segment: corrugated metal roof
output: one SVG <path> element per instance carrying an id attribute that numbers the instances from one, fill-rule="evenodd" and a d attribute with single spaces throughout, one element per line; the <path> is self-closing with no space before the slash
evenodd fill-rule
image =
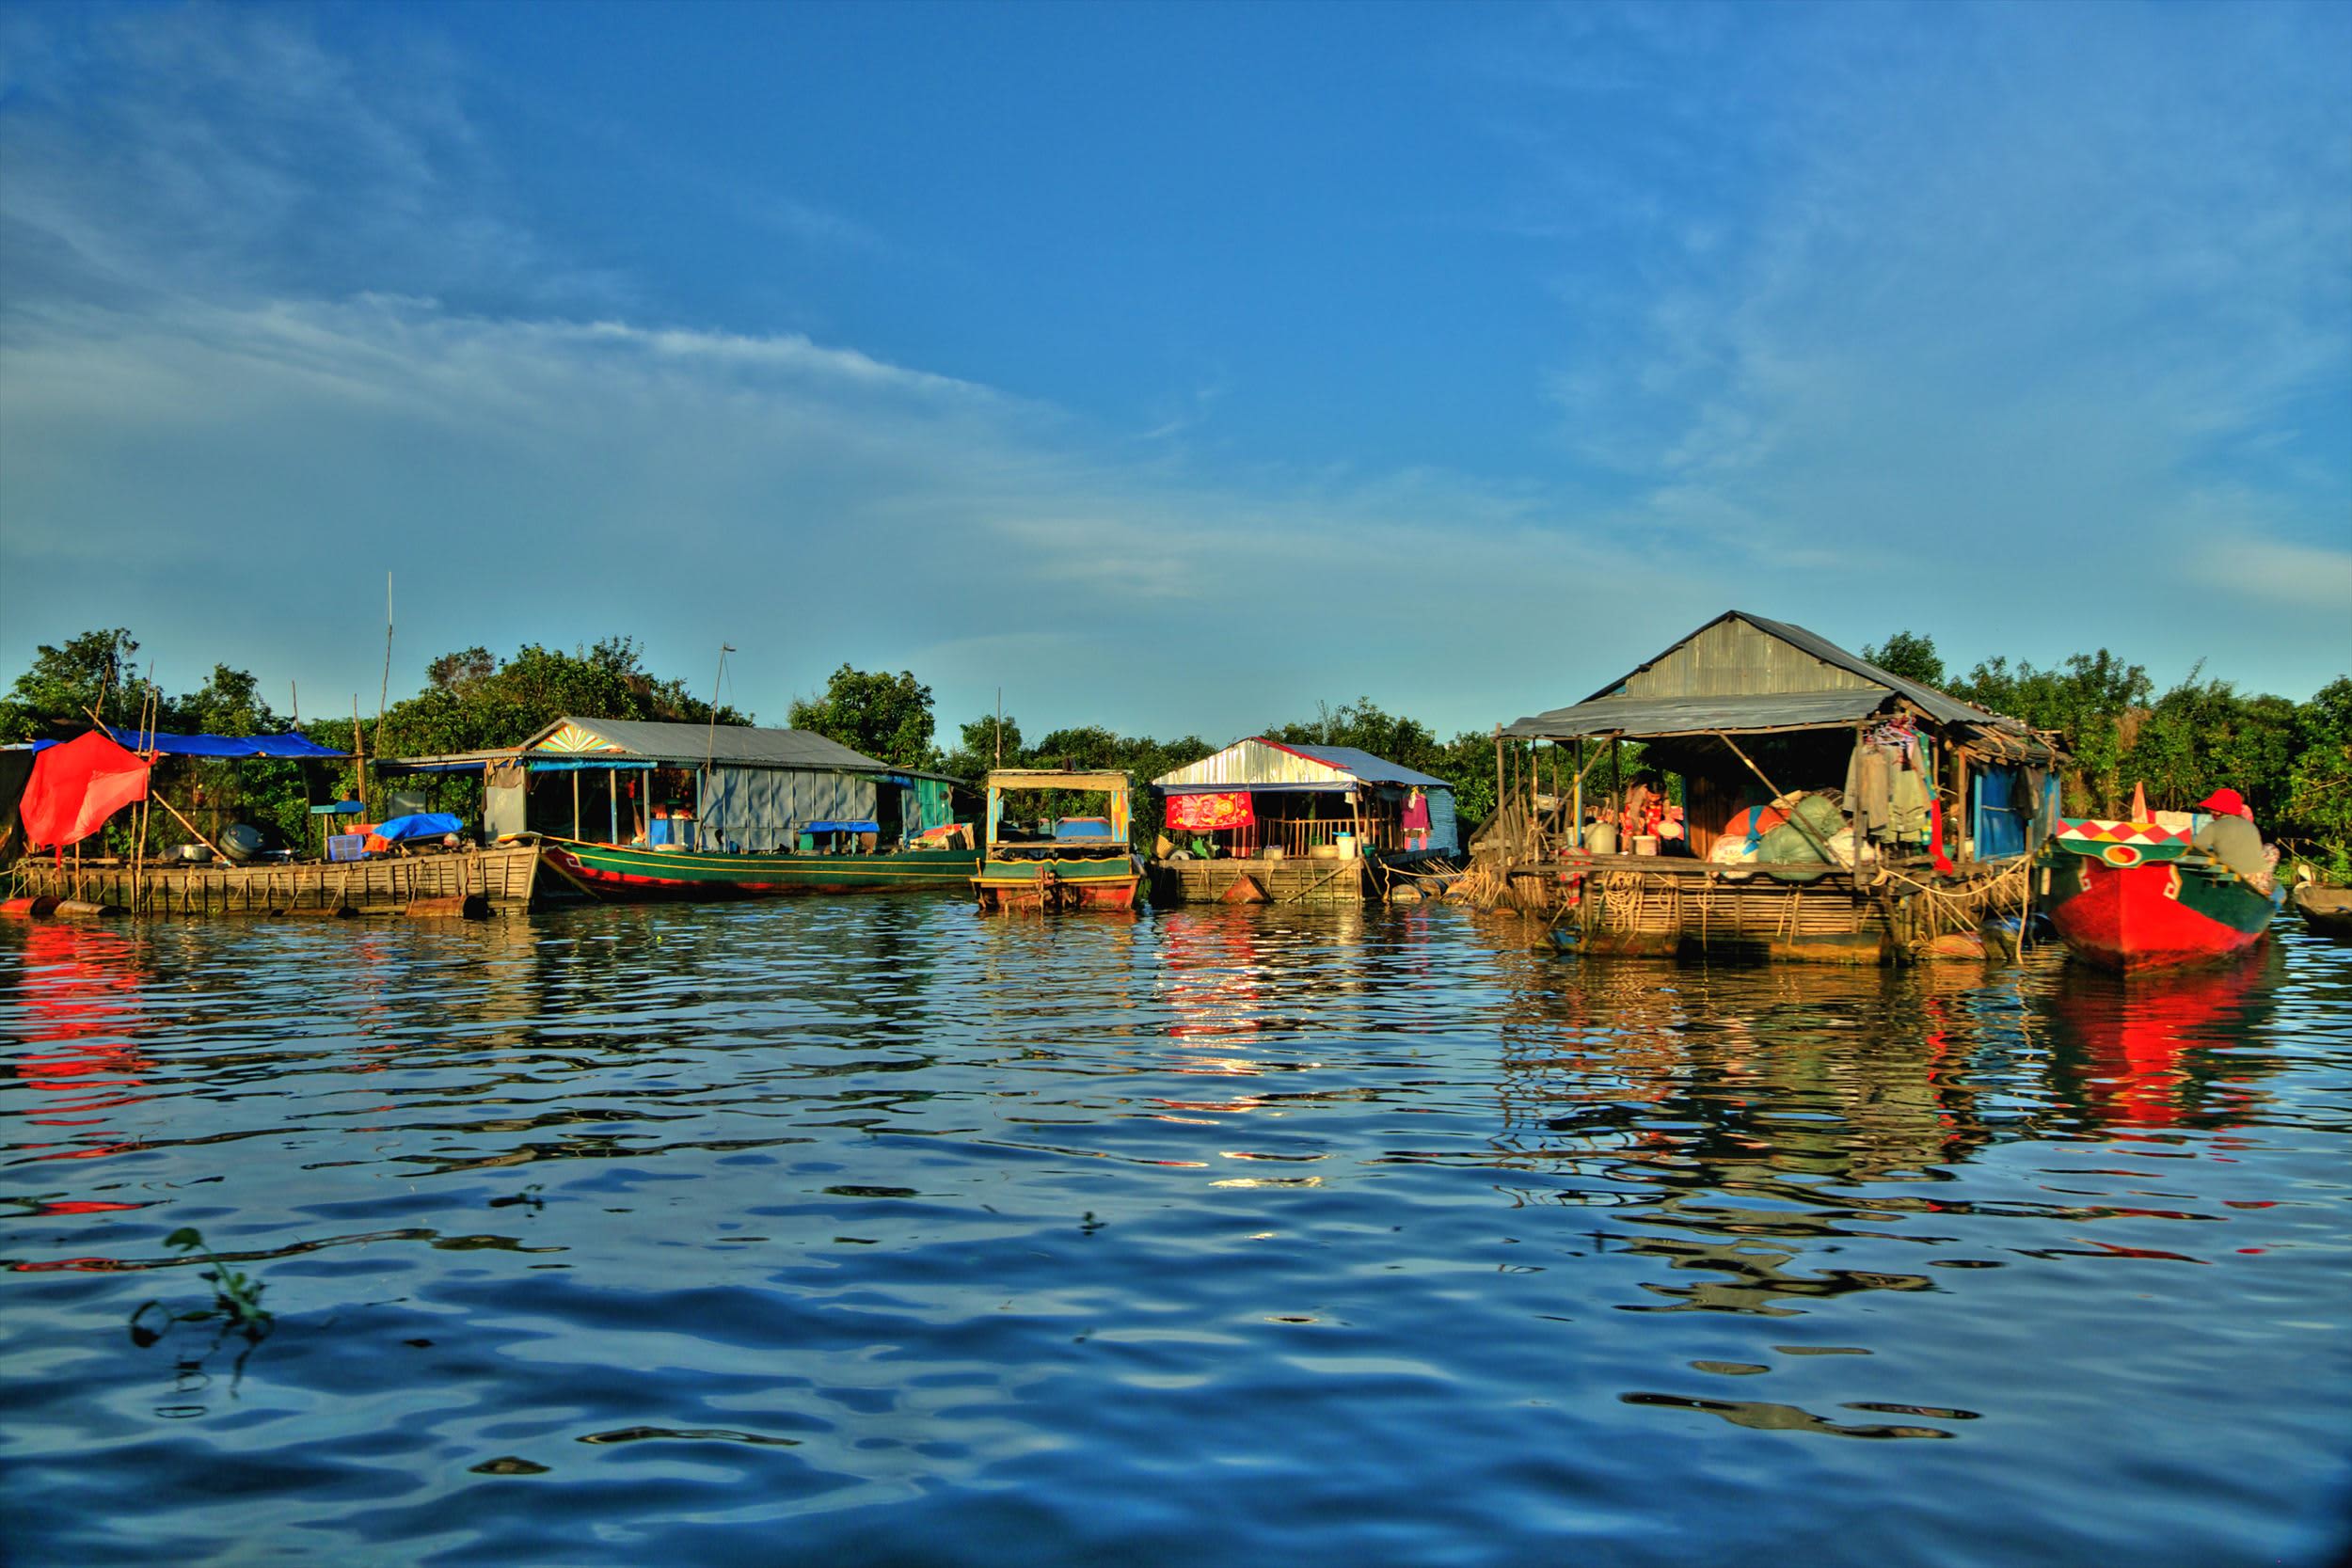
<path id="1" fill-rule="evenodd" d="M 1366 783 L 1415 785 L 1427 789 L 1453 789 L 1448 781 L 1411 769 L 1355 748 L 1329 746 L 1294 745 L 1291 749 L 1332 765 Z"/>
<path id="2" fill-rule="evenodd" d="M 1655 736 L 1721 731 L 1741 732 L 1850 724 L 1889 704 L 1892 694 L 1882 689 L 1843 689 L 1831 691 L 1682 698 L 1605 697 L 1518 721 L 1502 728 L 1505 737 L 1544 738 L 1617 735 Z"/>
<path id="3" fill-rule="evenodd" d="M 1411 785 L 1451 791 L 1449 782 L 1405 768 L 1355 748 L 1294 744 L 1252 736 L 1151 782 L 1164 792 L 1223 788 L 1344 789 L 1351 783 Z"/>
<path id="4" fill-rule="evenodd" d="M 525 752 L 589 756 L 601 752 L 679 765 L 700 765 L 707 755 L 713 762 L 732 765 L 869 773 L 901 771 L 814 733 L 786 729 L 565 717 L 523 743 Z"/>
<path id="5" fill-rule="evenodd" d="M 1732 610 L 1701 626 L 1651 659 L 1599 689 L 1584 703 L 1506 725 L 1503 733 L 1519 736 L 1606 733 L 1596 729 L 1558 730 L 1527 727 L 1579 713 L 1622 690 L 1629 681 L 1715 626 L 1729 620 L 1740 620 L 1820 660 L 1900 696 L 1938 721 L 2003 731 L 2022 740 L 2028 733 L 2022 721 L 1969 705 L 1931 688 L 1889 672 L 1800 626 Z M 1739 711 L 1749 712 L 1748 704 L 1817 704 L 1825 714 L 1832 698 L 1871 697 L 1867 691 L 1806 692 L 1801 691 L 1717 698 L 1644 699 L 1672 710 L 1684 705 L 1739 704 Z M 1680 729 L 1774 727 L 1771 721 L 1745 724 L 1727 721 L 1712 724 L 1689 724 Z M 1835 713 L 1824 718 L 1780 721 L 1784 726 L 1835 721 Z M 1873 710 L 1875 702 L 1846 716 L 1851 718 Z M 1627 726 L 1614 732 L 1632 735 L 1638 732 Z"/>

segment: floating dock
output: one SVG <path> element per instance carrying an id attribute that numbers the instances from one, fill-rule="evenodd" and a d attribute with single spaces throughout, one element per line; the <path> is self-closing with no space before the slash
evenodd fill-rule
<path id="1" fill-rule="evenodd" d="M 46 855 L 21 860 L 7 871 L 10 897 L 80 902 L 139 916 L 519 914 L 530 907 L 538 876 L 539 848 L 528 844 L 441 854 L 406 855 L 351 863 L 302 863 L 241 865 L 130 864 L 115 862 L 57 863 Z"/>

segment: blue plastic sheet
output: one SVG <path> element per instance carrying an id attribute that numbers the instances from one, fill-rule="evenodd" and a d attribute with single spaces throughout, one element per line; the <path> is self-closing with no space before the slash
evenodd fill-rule
<path id="1" fill-rule="evenodd" d="M 392 844 L 413 839 L 435 838 L 460 832 L 462 824 L 457 816 L 440 813 L 424 813 L 395 817 L 382 823 L 374 831 L 376 835 Z"/>
<path id="2" fill-rule="evenodd" d="M 178 735 L 117 728 L 114 732 L 117 741 L 135 751 L 174 755 L 236 759 L 309 760 L 346 758 L 347 753 L 319 745 L 297 734 L 228 737 L 210 735 Z"/>

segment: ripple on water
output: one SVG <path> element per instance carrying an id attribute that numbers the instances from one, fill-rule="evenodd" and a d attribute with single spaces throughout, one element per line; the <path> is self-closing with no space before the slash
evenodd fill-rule
<path id="1" fill-rule="evenodd" d="M 2342 1437 L 2352 954 L 2286 932 L 2249 966 L 2146 986 L 2036 964 L 1878 973 L 1580 964 L 1528 951 L 1522 927 L 1446 909 L 1175 911 L 1130 921 L 977 921 L 955 900 L 898 897 L 596 911 L 451 930 L 241 925 L 0 927 L 0 1450 L 10 1470 L 11 1546 L 24 1560 L 702 1561 L 1048 1561 L 1687 1562 L 1754 1544 L 1824 1562 L 2326 1562 L 2339 1544 L 2352 1472 Z M 266 1332 L 235 1332 L 215 1268 L 257 1283 Z"/>

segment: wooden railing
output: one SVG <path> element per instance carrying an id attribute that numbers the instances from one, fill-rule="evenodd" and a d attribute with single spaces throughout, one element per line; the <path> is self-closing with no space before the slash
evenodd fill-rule
<path id="1" fill-rule="evenodd" d="M 1314 847 L 1333 844 L 1342 833 L 1358 833 L 1359 852 L 1374 849 L 1392 850 L 1402 847 L 1402 835 L 1395 821 L 1370 819 L 1359 822 L 1346 818 L 1262 820 L 1248 827 L 1218 832 L 1212 835 L 1221 849 L 1238 857 L 1249 857 L 1267 846 L 1280 847 L 1288 857 L 1307 858 Z M 1180 829 L 1169 835 L 1176 838 L 1187 836 Z"/>

